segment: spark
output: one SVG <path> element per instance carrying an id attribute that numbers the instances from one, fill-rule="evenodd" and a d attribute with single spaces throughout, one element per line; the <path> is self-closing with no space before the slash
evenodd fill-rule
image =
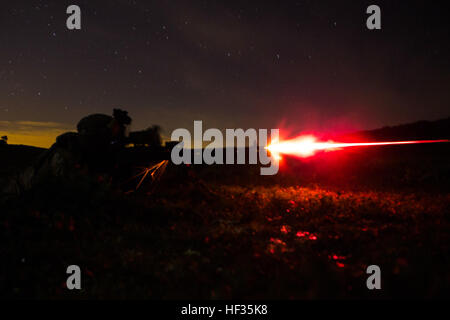
<path id="1" fill-rule="evenodd" d="M 405 141 L 375 142 L 368 142 L 348 143 L 329 141 L 325 142 L 317 141 L 316 137 L 312 135 L 304 135 L 293 139 L 284 141 L 274 141 L 267 146 L 266 148 L 275 158 L 280 159 L 280 155 L 283 154 L 294 155 L 300 157 L 311 157 L 319 151 L 331 151 L 351 147 L 374 146 L 399 145 L 431 143 L 450 142 L 450 140 L 427 140 Z"/>
<path id="2" fill-rule="evenodd" d="M 148 175 L 152 178 L 152 182 L 153 181 L 159 178 L 164 171 L 168 163 L 168 160 L 164 160 L 162 161 L 157 163 L 149 167 L 146 167 L 137 175 L 133 178 L 140 177 L 142 178 L 140 180 L 136 187 L 136 191 L 139 188 Z"/>

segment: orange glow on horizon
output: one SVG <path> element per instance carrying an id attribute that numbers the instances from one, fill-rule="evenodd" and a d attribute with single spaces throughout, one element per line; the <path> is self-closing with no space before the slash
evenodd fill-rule
<path id="1" fill-rule="evenodd" d="M 0 121 L 0 136 L 8 136 L 8 144 L 13 145 L 24 145 L 45 148 L 49 148 L 56 141 L 56 137 L 66 132 L 73 131 L 73 125 L 61 123 L 53 122 L 23 121 Z"/>
<path id="2" fill-rule="evenodd" d="M 47 135 L 48 134 L 42 135 L 36 135 L 18 134 L 5 132 L 4 135 L 8 136 L 8 144 L 15 145 L 23 145 L 44 148 L 48 148 L 55 142 L 56 138 L 59 134 Z"/>

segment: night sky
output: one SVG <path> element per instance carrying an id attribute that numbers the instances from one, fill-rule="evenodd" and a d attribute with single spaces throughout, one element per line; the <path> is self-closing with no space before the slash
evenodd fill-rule
<path id="1" fill-rule="evenodd" d="M 204 127 L 231 128 L 288 128 L 293 131 L 311 130 L 332 131 L 368 129 L 420 120 L 432 120 L 450 116 L 450 56 L 448 12 L 436 1 L 213 1 L 130 1 L 122 0 L 20 1 L 1 1 L 0 10 L 0 135 L 8 134 L 11 143 L 19 143 L 48 146 L 60 132 L 73 129 L 82 117 L 91 113 L 111 114 L 114 107 L 128 110 L 133 120 L 133 130 L 143 129 L 154 123 L 162 126 L 166 136 L 179 127 L 192 128 L 194 120 L 203 120 Z M 380 5 L 382 12 L 382 30 L 371 31 L 366 28 L 366 7 L 371 4 Z M 80 5 L 82 13 L 82 30 L 71 31 L 66 28 L 66 7 L 71 4 Z"/>

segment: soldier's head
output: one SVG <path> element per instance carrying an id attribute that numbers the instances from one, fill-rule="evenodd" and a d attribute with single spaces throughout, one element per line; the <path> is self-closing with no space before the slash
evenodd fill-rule
<path id="1" fill-rule="evenodd" d="M 132 121 L 131 117 L 128 116 L 128 112 L 120 109 L 113 109 L 113 116 L 119 124 L 124 126 L 129 125 L 130 125 Z"/>

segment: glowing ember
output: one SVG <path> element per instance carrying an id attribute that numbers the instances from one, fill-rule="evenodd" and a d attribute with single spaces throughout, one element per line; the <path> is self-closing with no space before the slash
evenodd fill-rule
<path id="1" fill-rule="evenodd" d="M 294 155 L 300 157 L 308 157 L 313 155 L 319 151 L 331 151 L 349 147 L 372 146 L 397 145 L 430 143 L 449 142 L 449 140 L 429 140 L 407 141 L 381 142 L 348 143 L 335 142 L 331 141 L 323 142 L 317 141 L 317 138 L 311 135 L 305 135 L 290 140 L 282 141 L 274 141 L 265 148 L 269 150 L 274 157 L 280 159 L 280 154 Z"/>
<path id="2" fill-rule="evenodd" d="M 146 167 L 137 175 L 134 178 L 141 176 L 142 177 L 136 187 L 136 191 L 139 188 L 149 174 L 152 179 L 152 181 L 159 178 L 161 176 L 165 169 L 168 163 L 168 160 L 163 160 L 149 167 Z"/>

